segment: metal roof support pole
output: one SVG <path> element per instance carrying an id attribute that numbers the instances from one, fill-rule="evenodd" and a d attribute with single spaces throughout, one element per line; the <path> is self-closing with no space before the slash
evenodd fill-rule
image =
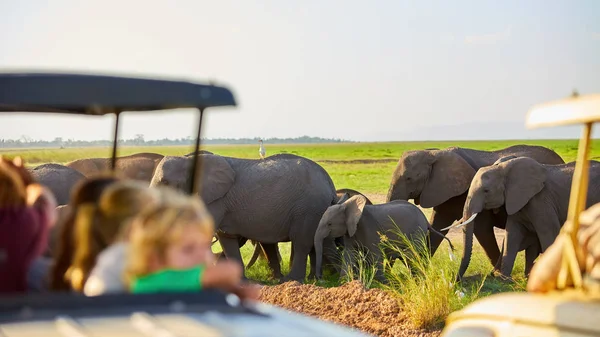
<path id="1" fill-rule="evenodd" d="M 192 166 L 191 165 L 190 180 L 189 193 L 192 195 L 199 192 L 201 189 L 200 171 L 202 170 L 202 156 L 199 155 L 201 136 L 202 123 L 204 108 L 199 108 L 199 112 L 198 127 Z"/>
<path id="2" fill-rule="evenodd" d="M 113 146 L 112 153 L 111 166 L 111 170 L 114 172 L 116 168 L 117 153 L 119 128 L 120 114 L 120 112 L 116 112 L 115 115 L 115 125 L 114 129 Z"/>
<path id="3" fill-rule="evenodd" d="M 576 165 L 572 182 L 567 221 L 562 231 L 566 237 L 566 241 L 562 261 L 562 266 L 558 276 L 557 285 L 557 289 L 565 289 L 570 278 L 576 288 L 581 288 L 582 284 L 582 278 L 577 257 L 577 250 L 579 247 L 577 235 L 579 228 L 579 214 L 584 210 L 586 206 L 589 176 L 589 160 L 590 140 L 592 128 L 592 123 L 586 123 L 579 143 L 578 154 Z"/>

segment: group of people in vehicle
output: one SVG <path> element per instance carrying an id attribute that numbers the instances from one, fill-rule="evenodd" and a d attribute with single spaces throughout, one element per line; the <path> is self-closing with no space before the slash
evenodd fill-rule
<path id="1" fill-rule="evenodd" d="M 58 223 L 55 198 L 48 189 L 34 181 L 19 157 L 11 160 L 0 157 L 0 276 L 0 294 L 21 293 L 29 291 L 71 291 L 93 296 L 111 293 L 145 293 L 191 291 L 214 288 L 237 294 L 242 298 L 258 299 L 258 286 L 243 281 L 241 265 L 229 260 L 215 260 L 211 247 L 214 230 L 213 220 L 200 198 L 187 196 L 170 187 L 150 188 L 140 182 L 121 179 L 111 174 L 100 175 L 82 181 L 73 191 L 67 217 Z"/>

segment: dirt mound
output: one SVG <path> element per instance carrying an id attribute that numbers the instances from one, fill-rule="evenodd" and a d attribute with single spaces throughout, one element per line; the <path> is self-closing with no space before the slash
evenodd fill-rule
<path id="1" fill-rule="evenodd" d="M 439 331 L 432 332 L 418 331 L 407 328 L 398 299 L 381 289 L 365 289 L 360 282 L 355 281 L 336 288 L 325 288 L 307 284 L 303 285 L 297 282 L 289 282 L 274 286 L 266 286 L 261 289 L 261 301 L 333 322 L 343 324 L 379 336 L 439 336 Z"/>

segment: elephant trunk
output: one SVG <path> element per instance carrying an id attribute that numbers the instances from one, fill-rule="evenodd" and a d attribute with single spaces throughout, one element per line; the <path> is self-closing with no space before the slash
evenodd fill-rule
<path id="1" fill-rule="evenodd" d="M 472 254 L 473 243 L 474 223 L 470 222 L 463 230 L 464 236 L 464 245 L 465 245 L 457 277 L 457 280 L 461 280 L 469 265 Z"/>
<path id="2" fill-rule="evenodd" d="M 457 280 L 461 279 L 465 273 L 469 265 L 472 254 L 473 242 L 473 236 L 474 232 L 475 224 L 474 220 L 478 213 L 482 211 L 483 207 L 483 202 L 478 202 L 476 199 L 475 201 L 469 196 L 466 201 L 463 214 L 462 220 L 460 224 L 462 226 L 467 226 L 463 229 L 464 239 L 464 243 L 465 245 L 458 273 Z"/>
<path id="3" fill-rule="evenodd" d="M 386 202 L 389 202 L 393 200 L 394 196 L 394 187 L 395 186 L 391 185 L 388 191 L 386 198 Z"/>
<path id="4" fill-rule="evenodd" d="M 329 235 L 329 230 L 328 232 L 327 226 L 319 226 L 315 235 L 314 242 L 315 251 L 316 257 L 316 269 L 315 274 L 317 279 L 321 279 L 322 275 L 323 248 L 323 242 L 325 238 Z"/>
<path id="5" fill-rule="evenodd" d="M 390 202 L 396 200 L 407 200 L 409 199 L 409 195 L 406 190 L 406 189 L 401 182 L 391 183 L 386 199 L 386 202 Z"/>

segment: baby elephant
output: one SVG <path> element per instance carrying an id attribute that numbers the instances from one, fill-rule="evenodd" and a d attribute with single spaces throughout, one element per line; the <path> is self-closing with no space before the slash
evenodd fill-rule
<path id="1" fill-rule="evenodd" d="M 343 237 L 344 243 L 344 261 L 342 273 L 352 264 L 350 250 L 357 249 L 361 246 L 366 248 L 376 262 L 377 266 L 375 278 L 381 282 L 385 282 L 382 267 L 383 257 L 379 247 L 380 239 L 380 233 L 395 241 L 400 240 L 396 233 L 400 231 L 414 242 L 420 237 L 422 238 L 429 231 L 446 238 L 431 227 L 422 211 L 416 206 L 406 201 L 398 200 L 383 204 L 371 205 L 366 205 L 367 199 L 361 195 L 356 195 L 351 197 L 341 198 L 336 205 L 332 205 L 326 210 L 319 223 L 314 240 L 317 261 L 316 266 L 316 272 L 317 278 L 321 278 L 321 269 L 323 249 L 323 239 Z M 388 258 L 399 258 L 399 256 L 388 256 Z"/>

